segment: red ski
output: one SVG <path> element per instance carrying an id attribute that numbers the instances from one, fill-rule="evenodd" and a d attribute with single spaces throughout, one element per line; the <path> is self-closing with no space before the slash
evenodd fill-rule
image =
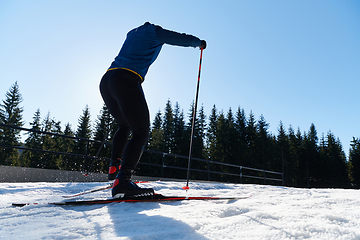
<path id="1" fill-rule="evenodd" d="M 196 197 L 174 196 L 165 196 L 160 194 L 156 194 L 151 198 L 142 197 L 144 198 L 123 198 L 113 199 L 85 200 L 56 202 L 40 203 L 15 203 L 11 204 L 14 206 L 18 206 L 20 207 L 28 205 L 82 205 L 105 204 L 112 203 L 127 202 L 168 202 L 178 201 L 193 200 L 233 200 L 246 199 L 251 197 L 251 195 L 249 196 L 237 197 L 213 197 L 215 196 L 207 197 Z"/>

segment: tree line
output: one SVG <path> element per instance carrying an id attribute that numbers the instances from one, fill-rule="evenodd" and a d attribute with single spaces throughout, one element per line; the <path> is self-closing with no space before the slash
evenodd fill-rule
<path id="1" fill-rule="evenodd" d="M 226 113 L 222 110 L 218 110 L 214 104 L 209 116 L 205 116 L 204 107 L 200 106 L 195 121 L 193 153 L 194 158 L 208 159 L 212 161 L 268 170 L 283 173 L 285 185 L 297 187 L 360 187 L 360 139 L 354 137 L 351 144 L 348 160 L 340 141 L 332 132 L 319 136 L 313 123 L 307 131 L 294 130 L 291 125 L 287 130 L 280 121 L 276 135 L 268 131 L 269 125 L 262 114 L 257 120 L 252 112 L 247 116 L 244 109 L 239 107 L 235 112 L 230 108 Z M 0 128 L 0 145 L 13 146 L 22 146 L 33 149 L 80 154 L 96 155 L 100 147 L 100 143 L 89 143 L 79 139 L 83 138 L 111 142 L 117 125 L 104 104 L 93 125 L 90 120 L 90 110 L 87 105 L 78 119 L 78 124 L 75 131 L 68 122 L 63 129 L 60 122 L 48 114 L 42 117 L 39 108 L 35 113 L 30 123 L 31 129 L 76 137 L 76 139 L 71 139 L 34 132 L 27 132 L 23 142 L 19 130 L 5 127 Z M 152 121 L 147 149 L 149 150 L 187 156 L 189 151 L 192 116 L 194 106 L 192 102 L 186 116 L 177 102 L 174 107 L 168 99 L 163 112 L 158 111 Z M 17 166 L 80 171 L 84 169 L 84 158 L 78 157 L 24 150 L 20 152 L 16 149 L 2 147 L 0 153 L 0 164 Z M 179 157 L 167 157 L 149 152 L 145 152 L 141 160 L 144 165 L 139 165 L 138 175 L 158 176 L 161 174 L 167 177 L 178 178 L 186 178 L 186 172 L 179 169 L 187 167 L 187 160 Z M 17 82 L 10 87 L 0 106 L 0 123 L 20 127 L 24 125 L 21 104 L 23 100 Z M 216 172 L 238 173 L 238 169 L 231 168 L 215 164 L 208 164 L 198 161 L 192 161 L 191 168 L 204 170 L 209 169 Z M 97 160 L 92 168 L 94 172 L 107 172 L 109 162 Z M 229 175 L 215 175 L 211 178 L 219 181 L 238 182 L 239 178 Z M 103 145 L 100 152 L 99 156 L 109 158 L 111 154 L 111 145 Z M 207 179 L 205 171 L 200 172 L 192 171 L 192 179 Z M 159 168 L 151 164 L 165 165 L 179 167 L 175 169 L 168 168 L 165 173 Z M 92 160 L 85 163 L 89 165 Z"/>

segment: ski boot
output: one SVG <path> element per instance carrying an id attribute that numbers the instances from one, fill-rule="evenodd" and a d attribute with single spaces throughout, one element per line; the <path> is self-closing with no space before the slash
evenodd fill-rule
<path id="1" fill-rule="evenodd" d="M 141 198 L 152 199 L 154 195 L 154 190 L 151 188 L 140 188 L 138 185 L 131 181 L 131 176 L 132 170 L 128 169 L 120 169 L 119 173 L 116 178 L 113 185 L 112 192 L 112 197 L 115 198 Z"/>
<path id="2" fill-rule="evenodd" d="M 108 180 L 114 180 L 116 177 L 119 171 L 120 167 L 120 160 L 119 158 L 115 160 L 111 160 L 109 168 L 108 176 Z"/>

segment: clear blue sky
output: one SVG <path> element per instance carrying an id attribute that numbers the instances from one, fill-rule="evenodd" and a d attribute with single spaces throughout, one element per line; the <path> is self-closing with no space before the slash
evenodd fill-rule
<path id="1" fill-rule="evenodd" d="M 227 113 L 230 106 L 234 112 L 239 106 L 245 109 L 247 117 L 252 110 L 257 120 L 262 114 L 270 125 L 269 131 L 276 135 L 281 120 L 287 130 L 290 125 L 304 132 L 309 130 L 311 123 L 315 124 L 319 138 L 330 131 L 341 140 L 347 155 L 352 137 L 360 137 L 360 111 L 359 107 L 360 71 L 360 0 L 336 0 L 298 1 L 276 0 L 240 1 L 166 1 L 64 0 L 60 1 L 34 0 L 0 0 L 0 80 L 0 99 L 3 100 L 11 85 L 17 81 L 24 100 L 22 104 L 25 110 L 23 116 L 28 128 L 36 109 L 40 108 L 43 117 L 50 111 L 51 116 L 65 125 L 68 121 L 75 130 L 82 111 L 88 104 L 94 122 L 103 104 L 98 88 L 100 79 L 118 52 L 129 30 L 148 21 L 174 31 L 189 33 L 207 41 L 209 47 L 204 51 L 199 100 L 208 116 L 213 105 Z M 199 56 L 199 49 L 164 46 L 157 61 L 151 66 L 143 86 L 150 110 L 152 119 L 158 110 L 163 110 L 168 99 L 174 104 L 178 102 L 186 115 L 195 96 Z"/>

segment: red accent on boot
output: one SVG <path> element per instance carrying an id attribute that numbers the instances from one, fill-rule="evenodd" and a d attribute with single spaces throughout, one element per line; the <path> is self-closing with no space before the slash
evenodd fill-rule
<path id="1" fill-rule="evenodd" d="M 112 187 L 113 188 L 119 184 L 119 179 L 118 178 L 116 179 L 115 180 Z"/>
<path id="2" fill-rule="evenodd" d="M 114 166 L 110 166 L 109 169 L 109 174 L 112 174 L 116 172 L 117 170 L 118 169 Z"/>

